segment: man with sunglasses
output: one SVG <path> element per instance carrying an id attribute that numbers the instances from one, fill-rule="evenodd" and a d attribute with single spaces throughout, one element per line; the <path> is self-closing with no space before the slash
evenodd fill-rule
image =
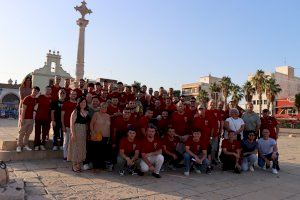
<path id="1" fill-rule="evenodd" d="M 244 139 L 241 144 L 242 148 L 242 154 L 243 158 L 241 167 L 243 171 L 248 171 L 249 169 L 252 173 L 254 170 L 254 164 L 257 160 L 258 145 L 256 139 L 255 141 L 256 136 L 255 131 L 251 131 L 253 132 L 248 132 L 247 138 Z"/>

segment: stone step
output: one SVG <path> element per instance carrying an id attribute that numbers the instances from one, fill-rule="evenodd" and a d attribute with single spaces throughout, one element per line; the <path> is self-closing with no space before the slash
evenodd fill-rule
<path id="1" fill-rule="evenodd" d="M 0 138 L 0 150 L 7 151 L 12 151 L 16 150 L 17 144 L 17 140 L 1 140 Z M 48 140 L 46 143 L 46 149 L 52 149 L 53 145 L 53 144 L 52 140 Z M 32 149 L 33 148 L 34 144 L 33 140 L 29 140 L 29 145 Z"/>
<path id="2" fill-rule="evenodd" d="M 54 151 L 50 150 L 42 151 L 23 151 L 19 153 L 14 150 L 15 151 L 8 151 L 0 150 L 0 160 L 2 160 L 6 162 L 11 161 L 16 161 L 31 160 L 35 160 L 50 159 L 59 158 L 63 159 L 63 151 Z"/>

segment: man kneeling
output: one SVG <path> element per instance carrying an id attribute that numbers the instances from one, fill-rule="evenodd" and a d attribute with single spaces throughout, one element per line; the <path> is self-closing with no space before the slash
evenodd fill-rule
<path id="1" fill-rule="evenodd" d="M 193 135 L 188 138 L 185 144 L 185 147 L 186 151 L 184 154 L 184 176 L 188 176 L 190 171 L 191 165 L 191 159 L 194 163 L 194 166 L 196 173 L 201 173 L 201 169 L 205 169 L 207 174 L 211 174 L 211 168 L 209 160 L 207 158 L 207 147 L 204 142 L 200 140 L 201 134 L 200 130 L 199 129 L 195 129 L 194 131 L 193 129 Z"/>
<path id="2" fill-rule="evenodd" d="M 133 175 L 137 173 L 137 163 L 139 156 L 139 148 L 140 150 L 138 143 L 135 138 L 136 137 L 136 133 L 133 127 L 129 127 L 129 129 L 127 133 L 127 137 L 121 139 L 120 144 L 119 150 L 119 154 L 117 160 L 117 167 L 119 171 L 119 174 L 122 176 L 127 172 Z"/>
<path id="3" fill-rule="evenodd" d="M 279 169 L 278 160 L 279 155 L 278 152 L 277 144 L 275 140 L 269 137 L 270 133 L 268 129 L 263 129 L 262 133 L 263 135 L 263 137 L 258 140 L 258 153 L 259 157 L 258 158 L 258 164 L 262 169 L 265 165 L 267 170 L 269 167 L 270 169 L 270 161 L 274 162 L 273 163 L 272 168 L 272 172 L 273 174 L 277 174 Z"/>
<path id="4" fill-rule="evenodd" d="M 155 126 L 151 125 L 149 125 L 146 132 L 146 137 L 141 143 L 141 152 L 142 160 L 140 166 L 141 166 L 141 170 L 143 173 L 149 171 L 149 169 L 152 173 L 152 177 L 153 176 L 157 178 L 161 178 L 160 174 L 159 173 L 164 161 L 164 158 L 162 154 L 162 147 L 160 141 L 155 136 L 156 131 Z"/>

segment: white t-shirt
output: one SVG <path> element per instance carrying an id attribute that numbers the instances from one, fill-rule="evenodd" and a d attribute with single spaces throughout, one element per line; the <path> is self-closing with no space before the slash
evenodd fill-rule
<path id="1" fill-rule="evenodd" d="M 274 148 L 275 144 L 276 146 L 276 141 L 274 139 L 270 138 L 267 139 L 269 140 L 265 140 L 262 138 L 261 137 L 258 141 L 258 148 L 260 152 L 264 155 L 267 155 L 273 152 Z"/>
<path id="2" fill-rule="evenodd" d="M 240 129 L 241 127 L 241 126 L 245 124 L 243 120 L 240 118 L 235 119 L 231 117 L 228 118 L 224 121 L 228 122 L 229 126 L 229 129 L 233 131 L 236 131 Z M 227 139 L 228 139 L 228 134 L 227 130 L 224 134 L 224 138 Z M 241 139 L 243 139 L 243 132 L 239 133 L 241 134 Z"/>

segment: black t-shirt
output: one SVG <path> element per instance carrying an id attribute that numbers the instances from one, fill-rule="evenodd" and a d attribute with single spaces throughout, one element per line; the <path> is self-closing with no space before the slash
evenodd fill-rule
<path id="1" fill-rule="evenodd" d="M 245 140 L 242 140 L 241 147 L 242 145 L 242 153 L 252 152 L 257 149 L 258 149 L 258 145 L 257 141 L 253 141 L 251 144 L 247 139 L 243 139 Z M 250 155 L 246 155 L 246 157 L 248 156 Z"/>
<path id="2" fill-rule="evenodd" d="M 51 111 L 54 110 L 54 119 L 56 123 L 61 123 L 61 110 L 63 103 L 64 102 L 59 100 L 57 101 L 52 102 L 51 107 Z"/>

